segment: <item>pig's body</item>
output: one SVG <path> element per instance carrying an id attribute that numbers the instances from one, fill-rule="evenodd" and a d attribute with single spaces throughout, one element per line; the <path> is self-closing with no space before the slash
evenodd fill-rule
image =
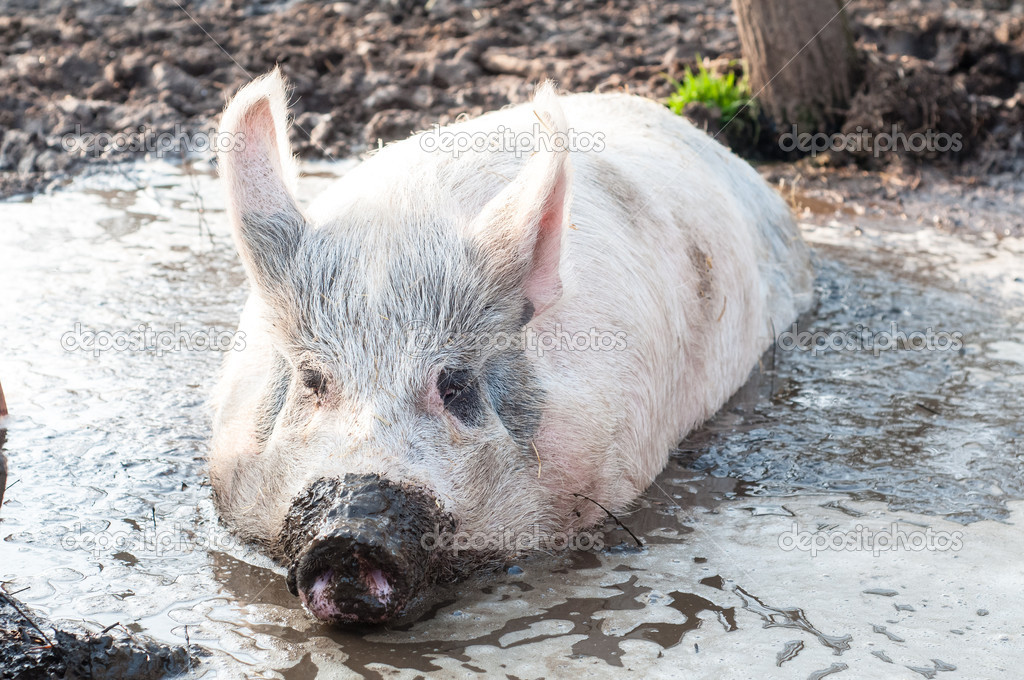
<path id="1" fill-rule="evenodd" d="M 586 94 L 547 100 L 543 124 L 604 137 L 601 151 L 560 153 L 466 152 L 459 156 L 423 150 L 435 141 L 419 136 L 388 146 L 344 176 L 305 212 L 306 234 L 292 265 L 316 270 L 252 295 L 242 319 L 247 348 L 229 357 L 218 398 L 211 469 L 220 509 L 241 534 L 294 561 L 300 548 L 281 532 L 295 500 L 315 480 L 365 473 L 429 491 L 460 532 L 490 535 L 578 530 L 598 522 L 604 513 L 581 494 L 613 511 L 625 509 L 665 466 L 670 448 L 717 409 L 743 383 L 778 329 L 788 327 L 809 301 L 811 272 L 806 249 L 785 205 L 752 168 L 695 128 L 653 102 L 620 94 Z M 333 409 L 290 410 L 285 389 L 289 351 L 338 358 L 330 376 L 339 386 Z M 538 198 L 537 237 L 515 251 L 532 257 L 515 292 L 502 291 L 499 265 L 523 208 L 502 209 L 501 192 Z M 456 401 L 439 403 L 434 388 L 439 365 L 465 365 L 480 401 L 492 408 L 479 417 Z M 522 328 L 547 351 L 448 351 L 443 340 Z M 452 134 L 532 130 L 541 117 L 529 103 L 446 128 Z M 300 590 L 312 613 L 327 620 L 361 620 L 342 605 L 320 602 L 333 573 Z M 442 341 L 417 354 L 401 340 L 410 327 L 427 328 Z M 579 341 L 584 336 L 598 346 L 550 349 L 550 342 Z M 507 300 L 528 300 L 519 323 L 499 321 L 521 309 Z M 384 571 L 362 568 L 362 580 L 372 584 Z M 282 324 L 306 329 L 282 340 Z M 341 271 L 347 279 L 340 289 L 331 282 Z M 488 234 L 504 234 L 492 249 Z"/>

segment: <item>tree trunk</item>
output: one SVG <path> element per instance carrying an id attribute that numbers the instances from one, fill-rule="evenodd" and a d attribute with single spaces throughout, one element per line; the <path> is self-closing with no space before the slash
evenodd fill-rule
<path id="1" fill-rule="evenodd" d="M 752 93 L 780 130 L 796 125 L 800 132 L 831 132 L 838 129 L 857 82 L 856 56 L 851 32 L 840 0 L 733 0 L 743 54 L 747 62 Z"/>

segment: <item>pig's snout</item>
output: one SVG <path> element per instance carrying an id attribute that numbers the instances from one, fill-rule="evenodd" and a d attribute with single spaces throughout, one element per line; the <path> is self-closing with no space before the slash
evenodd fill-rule
<path id="1" fill-rule="evenodd" d="M 452 525 L 451 519 L 442 512 L 436 499 L 424 489 L 393 483 L 376 475 L 347 474 L 344 478 L 323 478 L 309 485 L 293 502 L 284 524 L 281 539 L 285 553 L 289 560 L 288 587 L 318 619 L 326 622 L 348 624 L 368 624 L 388 622 L 401 616 L 417 596 L 438 580 L 438 556 L 426 548 L 432 542 L 423 539 L 431 532 L 443 531 Z"/>
<path id="2" fill-rule="evenodd" d="M 422 578 L 416 563 L 402 559 L 402 554 L 390 552 L 375 527 L 355 524 L 338 528 L 313 541 L 291 565 L 288 581 L 290 591 L 298 595 L 308 610 L 319 619 L 330 622 L 371 623 L 385 621 L 394 616 L 412 591 L 409 584 Z"/>

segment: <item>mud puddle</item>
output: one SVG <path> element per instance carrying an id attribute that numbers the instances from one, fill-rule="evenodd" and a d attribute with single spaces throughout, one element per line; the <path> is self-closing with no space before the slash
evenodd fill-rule
<path id="1" fill-rule="evenodd" d="M 208 168 L 145 164 L 80 178 L 64 191 L 0 205 L 6 228 L 0 238 L 0 375 L 12 415 L 5 423 L 10 486 L 0 513 L 0 580 L 39 616 L 73 621 L 96 632 L 114 624 L 169 644 L 197 643 L 210 651 L 197 676 L 262 678 L 474 676 L 565 677 L 588 673 L 598 677 L 810 678 L 1012 677 L 1024 659 L 1024 630 L 1016 603 L 1024 581 L 1015 565 L 1023 548 L 1022 397 L 1024 382 L 1024 244 L 1018 240 L 961 240 L 842 215 L 838 222 L 805 229 L 818 258 L 818 306 L 763 360 L 761 369 L 720 414 L 684 443 L 635 511 L 619 518 L 644 542 L 643 550 L 611 522 L 596 534 L 602 549 L 519 562 L 453 591 L 431 618 L 402 629 L 353 635 L 310 623 L 284 585 L 283 570 L 238 544 L 217 524 L 205 480 L 206 394 L 221 361 L 220 334 L 233 331 L 245 286 L 224 222 L 219 188 Z M 90 331 L 129 334 L 141 326 L 193 348 L 91 352 L 82 348 Z M 310 165 L 304 195 L 311 196 L 335 171 Z M 911 347 L 928 328 L 928 347 Z"/>

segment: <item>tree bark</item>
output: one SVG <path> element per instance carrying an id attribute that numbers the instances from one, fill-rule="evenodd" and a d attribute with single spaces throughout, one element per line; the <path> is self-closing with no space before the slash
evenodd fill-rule
<path id="1" fill-rule="evenodd" d="M 833 132 L 840 126 L 849 101 L 857 84 L 857 63 L 852 34 L 840 0 L 733 0 L 743 54 L 746 59 L 752 93 L 780 130 L 796 125 L 800 132 Z"/>

